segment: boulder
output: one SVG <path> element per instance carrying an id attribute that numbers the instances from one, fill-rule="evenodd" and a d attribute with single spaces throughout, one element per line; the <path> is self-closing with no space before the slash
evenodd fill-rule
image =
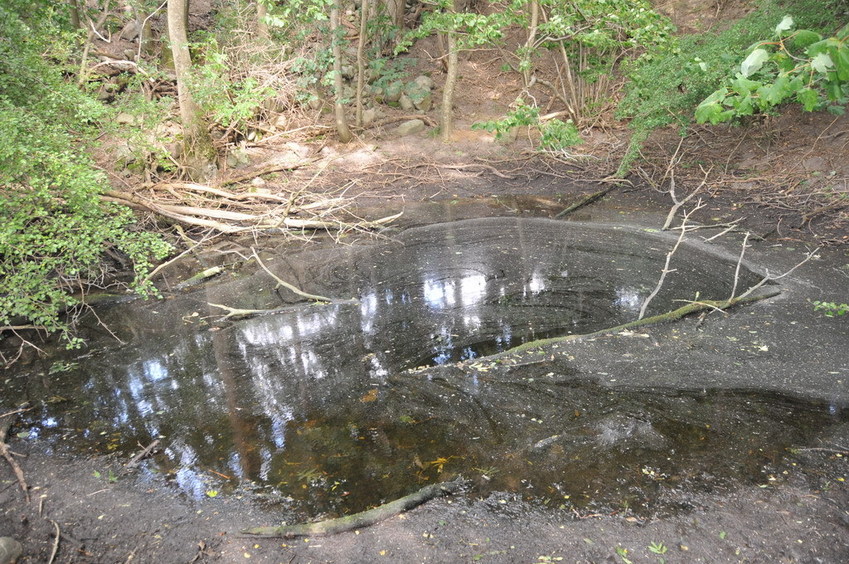
<path id="1" fill-rule="evenodd" d="M 402 123 L 396 128 L 395 132 L 397 136 L 401 137 L 414 134 L 419 133 L 425 130 L 425 123 L 419 119 L 413 119 Z"/>

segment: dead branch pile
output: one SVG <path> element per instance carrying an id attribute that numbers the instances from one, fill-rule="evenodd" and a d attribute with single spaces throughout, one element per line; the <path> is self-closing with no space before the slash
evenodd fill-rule
<path id="1" fill-rule="evenodd" d="M 110 191 L 105 194 L 105 199 L 164 216 L 185 225 L 204 228 L 228 234 L 250 231 L 325 230 L 370 229 L 388 223 L 398 216 L 392 216 L 372 221 L 360 220 L 346 210 L 352 199 L 344 197 L 344 190 L 330 196 L 314 194 L 304 189 L 293 192 L 275 192 L 271 190 L 239 186 L 230 189 L 186 182 L 163 182 L 154 184 L 147 184 L 131 193 Z"/>

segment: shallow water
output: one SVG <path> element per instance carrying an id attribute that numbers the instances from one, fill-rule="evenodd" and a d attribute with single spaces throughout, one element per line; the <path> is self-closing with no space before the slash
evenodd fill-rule
<path id="1" fill-rule="evenodd" d="M 299 303 L 264 273 L 227 279 L 169 300 L 105 307 L 98 315 L 125 343 L 101 336 L 83 354 L 57 352 L 41 366 L 19 366 L 9 388 L 16 401 L 28 399 L 37 407 L 25 417 L 31 436 L 58 450 L 116 452 L 128 457 L 158 437 L 163 449 L 142 467 L 147 476 L 164 476 L 188 494 L 197 497 L 249 486 L 309 515 L 348 513 L 410 493 L 423 484 L 462 474 L 474 479 L 479 493 L 507 490 L 550 505 L 605 511 L 629 508 L 650 513 L 675 510 L 688 495 L 736 483 L 765 481 L 788 447 L 804 443 L 827 426 L 849 421 L 847 409 L 754 391 L 610 390 L 574 371 L 566 356 L 543 360 L 494 362 L 485 356 L 543 336 L 588 332 L 635 319 L 643 301 L 653 289 L 674 238 L 632 229 L 531 219 L 485 219 L 415 228 L 379 245 L 265 258 L 273 272 L 306 290 L 341 300 L 323 305 Z M 649 315 L 679 307 L 681 300 L 726 298 L 731 294 L 735 263 L 686 244 L 675 256 L 667 282 L 650 307 Z M 276 309 L 275 313 L 216 324 L 221 312 L 209 303 L 245 308 Z M 744 288 L 758 278 L 744 269 L 737 287 Z"/>

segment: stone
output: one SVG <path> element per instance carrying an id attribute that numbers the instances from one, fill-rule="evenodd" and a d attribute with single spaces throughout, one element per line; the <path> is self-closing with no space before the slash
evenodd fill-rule
<path id="1" fill-rule="evenodd" d="M 376 119 L 378 115 L 377 110 L 373 108 L 369 108 L 362 111 L 362 121 L 364 126 L 368 126 L 372 124 Z"/>
<path id="2" fill-rule="evenodd" d="M 0 564 L 14 564 L 23 552 L 23 548 L 20 542 L 10 537 L 0 537 Z"/>
<path id="3" fill-rule="evenodd" d="M 403 94 L 398 101 L 400 105 L 400 107 L 406 111 L 411 111 L 415 108 L 415 104 L 411 98 L 405 94 Z"/>
<path id="4" fill-rule="evenodd" d="M 401 123 L 396 129 L 397 136 L 401 137 L 414 134 L 419 133 L 425 130 L 425 123 L 419 119 L 414 119 Z"/>
<path id="5" fill-rule="evenodd" d="M 416 108 L 417 109 L 423 112 L 428 112 L 433 106 L 433 102 L 431 94 L 427 93 L 425 96 L 412 100 Z"/>
<path id="6" fill-rule="evenodd" d="M 384 92 L 384 98 L 387 103 L 393 103 L 399 101 L 404 91 L 404 87 L 403 83 L 399 81 L 396 81 L 389 84 L 386 88 Z"/>
<path id="7" fill-rule="evenodd" d="M 429 91 L 433 89 L 435 85 L 433 79 L 428 76 L 424 75 L 420 75 L 413 81 L 416 86 L 423 90 Z"/>

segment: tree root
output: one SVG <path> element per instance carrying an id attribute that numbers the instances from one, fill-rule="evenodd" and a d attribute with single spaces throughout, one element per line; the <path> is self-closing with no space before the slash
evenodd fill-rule
<path id="1" fill-rule="evenodd" d="M 12 469 L 15 475 L 20 488 L 24 494 L 27 504 L 30 500 L 29 487 L 27 483 L 23 472 L 20 466 L 14 458 L 12 453 L 5 442 L 8 431 L 12 424 L 12 416 L 20 412 L 29 409 L 21 409 L 0 415 L 0 453 L 6 460 Z"/>
<path id="2" fill-rule="evenodd" d="M 366 511 L 343 517 L 318 522 L 274 527 L 260 527 L 243 530 L 243 534 L 267 537 L 275 537 L 290 538 L 302 536 L 308 536 L 331 535 L 367 527 L 394 516 L 420 505 L 432 499 L 455 493 L 466 484 L 466 480 L 459 478 L 452 481 L 428 485 L 414 493 Z"/>

